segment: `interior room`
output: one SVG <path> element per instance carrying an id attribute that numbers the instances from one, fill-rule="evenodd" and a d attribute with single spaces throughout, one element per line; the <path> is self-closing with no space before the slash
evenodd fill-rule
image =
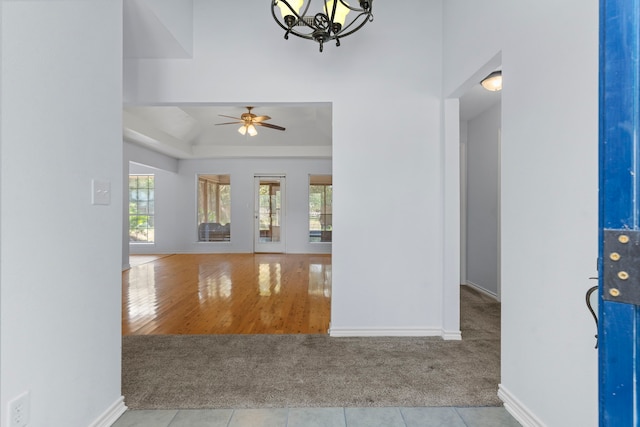
<path id="1" fill-rule="evenodd" d="M 176 224 L 167 239 L 158 237 L 154 252 L 252 252 L 253 233 L 231 223 L 229 240 L 197 242 L 196 175 L 230 175 L 232 185 L 253 183 L 257 175 L 286 174 L 288 192 L 295 181 L 307 188 L 310 174 L 331 175 L 334 187 L 331 246 L 332 268 L 331 337 L 435 337 L 445 342 L 465 341 L 460 329 L 461 237 L 461 106 L 464 93 L 499 66 L 506 77 L 500 103 L 499 290 L 502 309 L 499 401 L 524 426 L 596 426 L 598 422 L 597 352 L 594 347 L 595 324 L 583 301 L 596 273 L 598 214 L 598 3 L 535 1 L 412 0 L 408 2 L 374 2 L 375 20 L 336 46 L 290 37 L 274 22 L 267 2 L 162 1 L 158 0 L 1 2 L 0 45 L 0 190 L 0 418 L 6 424 L 10 402 L 28 391 L 32 425 L 107 426 L 126 410 L 121 388 L 121 274 L 128 261 L 128 231 L 125 227 L 128 168 L 152 168 L 176 196 L 174 213 L 157 221 Z M 158 153 L 128 140 L 126 107 L 177 106 L 235 107 L 228 115 L 236 117 L 248 106 L 271 107 L 330 105 L 330 125 L 298 137 L 306 142 L 319 132 L 331 139 L 330 155 L 316 144 L 284 157 L 277 146 L 262 147 L 270 167 L 255 158 L 239 161 L 241 146 L 213 147 L 202 143 L 186 146 L 174 137 L 171 152 Z M 288 235 L 286 252 L 308 253 L 308 238 Z M 252 214 L 253 192 L 232 201 L 232 211 Z M 270 121 L 288 130 L 257 129 L 259 135 L 294 132 L 294 123 L 280 122 L 275 110 Z M 224 130 L 246 139 L 231 124 Z M 392 233 L 371 233 L 383 226 Z M 208 159 L 191 158 L 205 152 Z"/>

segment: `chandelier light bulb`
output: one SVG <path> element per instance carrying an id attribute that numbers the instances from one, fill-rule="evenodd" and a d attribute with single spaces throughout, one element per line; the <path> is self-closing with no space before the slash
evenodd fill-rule
<path id="1" fill-rule="evenodd" d="M 250 136 L 253 136 L 257 135 L 257 131 L 254 125 L 253 124 L 249 124 L 251 125 L 248 125 L 247 130 Z"/>
<path id="2" fill-rule="evenodd" d="M 342 27 L 344 26 L 346 19 L 349 12 L 349 9 L 343 5 L 341 1 L 337 0 L 327 0 L 325 4 L 325 12 L 328 17 L 331 17 L 333 11 L 334 3 L 337 3 L 336 8 L 335 14 L 333 22 L 338 24 Z M 348 3 L 344 2 L 347 5 L 348 7 Z"/>
<path id="3" fill-rule="evenodd" d="M 280 9 L 281 14 L 283 19 L 287 16 L 293 15 L 292 10 L 298 15 L 303 4 L 304 0 L 287 0 L 291 8 L 281 0 L 277 0 L 277 4 Z"/>
<path id="4" fill-rule="evenodd" d="M 238 131 L 241 135 L 245 135 L 247 133 L 247 129 L 246 125 L 242 125 L 238 130 Z"/>

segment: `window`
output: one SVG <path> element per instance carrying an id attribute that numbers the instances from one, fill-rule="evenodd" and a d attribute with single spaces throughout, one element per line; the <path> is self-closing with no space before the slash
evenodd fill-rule
<path id="1" fill-rule="evenodd" d="M 309 242 L 332 242 L 332 175 L 310 175 L 309 196 Z"/>
<path id="2" fill-rule="evenodd" d="M 154 238 L 154 175 L 129 175 L 129 241 L 135 243 L 154 243 Z"/>
<path id="3" fill-rule="evenodd" d="M 230 179 L 230 175 L 216 175 L 209 174 L 198 176 L 198 241 L 230 241 L 231 229 L 231 200 Z"/>

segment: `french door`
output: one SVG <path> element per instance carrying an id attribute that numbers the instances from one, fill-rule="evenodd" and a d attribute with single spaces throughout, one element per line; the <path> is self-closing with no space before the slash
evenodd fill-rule
<path id="1" fill-rule="evenodd" d="M 285 176 L 274 175 L 272 176 L 255 176 L 254 189 L 255 196 L 254 209 L 254 252 L 285 253 Z"/>
<path id="2" fill-rule="evenodd" d="M 599 377 L 600 427 L 638 426 L 640 390 L 639 372 L 640 348 L 640 148 L 640 0 L 600 0 L 600 146 L 599 303 Z"/>

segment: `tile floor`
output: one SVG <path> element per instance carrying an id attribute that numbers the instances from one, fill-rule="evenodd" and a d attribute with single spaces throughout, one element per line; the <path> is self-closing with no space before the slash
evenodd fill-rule
<path id="1" fill-rule="evenodd" d="M 111 427 L 520 427 L 519 423 L 501 407 L 434 407 L 404 408 L 391 407 L 387 408 L 288 408 L 254 409 L 176 410 L 129 410 Z"/>

